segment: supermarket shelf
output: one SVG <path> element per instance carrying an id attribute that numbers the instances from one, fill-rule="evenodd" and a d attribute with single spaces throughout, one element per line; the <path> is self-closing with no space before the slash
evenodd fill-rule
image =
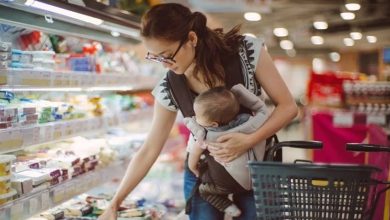
<path id="1" fill-rule="evenodd" d="M 68 4 L 63 1 L 46 1 L 45 3 L 53 4 L 54 6 L 64 8 L 73 11 L 78 11 L 83 14 L 88 14 L 94 17 L 100 17 L 104 22 L 99 25 L 95 25 L 55 13 L 33 7 L 26 6 L 24 0 L 17 0 L 13 1 L 0 2 L 0 22 L 4 24 L 31 29 L 37 29 L 48 33 L 61 35 L 78 37 L 117 44 L 136 44 L 140 42 L 139 35 L 139 28 L 140 18 L 135 16 L 120 13 L 120 20 L 118 15 L 114 19 L 108 11 L 113 12 L 114 8 L 106 8 L 106 11 L 96 10 L 86 7 Z M 115 37 L 110 34 L 110 32 L 115 30 L 121 32 L 121 36 Z"/>
<path id="2" fill-rule="evenodd" d="M 32 146 L 46 143 L 55 142 L 69 138 L 81 135 L 94 134 L 103 132 L 110 127 L 117 126 L 128 123 L 135 120 L 147 119 L 151 114 L 151 107 L 150 109 L 134 110 L 130 112 L 120 112 L 120 113 L 107 116 L 83 119 L 70 120 L 70 121 L 55 122 L 39 125 L 25 127 L 5 129 L 0 130 L 0 154 L 5 153 L 13 152 Z"/>
<path id="3" fill-rule="evenodd" d="M 23 196 L 13 201 L 7 203 L 0 207 L 0 219 L 13 219 L 17 220 L 21 219 L 25 219 L 48 209 L 56 206 L 70 199 L 75 196 L 83 193 L 106 182 L 111 179 L 116 178 L 120 178 L 123 174 L 123 169 L 126 165 L 128 161 L 121 161 L 106 167 L 95 170 L 69 180 L 47 189 Z"/>
<path id="4" fill-rule="evenodd" d="M 76 91 L 113 91 L 136 90 L 150 89 L 154 87 L 158 80 L 154 77 L 138 75 L 112 74 L 106 73 L 100 74 L 89 72 L 66 72 L 42 70 L 12 69 L 8 69 L 6 70 L 0 70 L 0 90 L 19 91 L 65 91 L 69 92 Z"/>

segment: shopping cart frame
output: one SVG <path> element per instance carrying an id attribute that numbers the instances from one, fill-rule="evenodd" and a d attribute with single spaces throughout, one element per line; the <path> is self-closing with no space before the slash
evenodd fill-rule
<path id="1" fill-rule="evenodd" d="M 256 206 L 257 219 L 266 220 L 271 219 L 290 220 L 297 219 L 301 220 L 322 219 L 330 219 L 334 220 L 339 219 L 372 219 L 375 208 L 379 198 L 389 187 L 377 192 L 377 188 L 378 184 L 389 184 L 373 178 L 373 174 L 381 170 L 375 167 L 363 165 L 296 163 L 281 163 L 272 161 L 273 156 L 277 150 L 286 147 L 313 149 L 318 149 L 322 148 L 322 143 L 314 141 L 288 141 L 277 143 L 268 150 L 266 157 L 267 161 L 261 162 L 253 161 L 249 162 Z M 386 152 L 390 149 L 384 146 L 361 144 L 354 143 L 352 144 L 347 144 L 347 150 L 375 152 Z"/>

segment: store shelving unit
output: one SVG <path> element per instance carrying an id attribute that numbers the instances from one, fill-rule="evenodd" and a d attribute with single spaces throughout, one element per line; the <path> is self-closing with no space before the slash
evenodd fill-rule
<path id="1" fill-rule="evenodd" d="M 47 189 L 23 196 L 0 207 L 0 219 L 25 219 L 50 208 L 52 208 L 72 198 L 73 197 L 83 193 L 94 187 L 98 186 L 113 178 L 120 178 L 123 174 L 123 168 L 127 166 L 128 161 L 118 161 L 117 163 L 95 170 L 69 180 Z"/>
<path id="2" fill-rule="evenodd" d="M 115 91 L 128 90 L 141 90 L 153 88 L 157 81 L 156 77 L 145 76 L 138 74 L 129 75 L 131 74 L 104 73 L 100 74 L 89 72 L 68 72 L 44 70 L 14 69 L 9 69 L 5 70 L 0 70 L 0 88 L 4 90 L 15 91 L 93 91 L 100 91 L 111 90 Z"/>
<path id="3" fill-rule="evenodd" d="M 115 44 L 124 44 L 129 45 L 140 42 L 140 38 L 132 33 L 138 33 L 139 25 L 139 17 L 123 14 L 103 5 L 94 5 L 90 7 L 80 6 L 62 1 L 39 1 L 101 19 L 103 23 L 99 25 L 93 25 L 42 9 L 33 8 L 28 6 L 27 1 L 21 0 L 9 1 L 0 1 L 0 23 L 29 29 L 38 30 L 48 33 L 82 38 Z M 102 93 L 106 91 L 124 91 L 151 90 L 158 81 L 155 77 L 143 75 L 138 73 L 105 73 L 56 71 L 40 69 L 7 69 L 0 71 L 0 90 L 5 90 L 17 93 L 52 92 L 64 92 L 69 95 L 73 92 L 89 94 Z M 97 134 L 104 133 L 108 128 L 142 120 L 150 119 L 152 108 L 139 109 L 122 112 L 112 112 L 99 117 L 92 117 L 18 127 L 14 127 L 0 130 L 0 154 L 18 151 L 37 145 L 50 143 L 81 135 Z M 93 171 L 88 172 L 49 188 L 24 195 L 0 206 L 0 219 L 25 219 L 62 203 L 77 195 L 81 194 L 114 178 L 121 178 L 125 167 L 129 161 L 120 160 L 105 167 L 98 167 Z M 121 34 L 118 38 L 111 35 L 110 31 L 117 31 Z"/>
<path id="4" fill-rule="evenodd" d="M 115 114 L 108 115 L 101 117 L 88 118 L 57 122 L 48 123 L 40 125 L 29 126 L 17 128 L 13 128 L 0 130 L 0 154 L 18 151 L 31 146 L 59 141 L 76 136 L 101 133 L 107 130 L 108 128 L 121 125 L 132 121 L 146 119 L 151 116 L 151 109 L 146 109 L 142 110 L 135 110 L 127 112 L 119 112 Z"/>

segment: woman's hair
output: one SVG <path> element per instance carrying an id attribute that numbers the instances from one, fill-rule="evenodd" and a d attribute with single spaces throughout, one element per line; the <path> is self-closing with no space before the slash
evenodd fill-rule
<path id="1" fill-rule="evenodd" d="M 214 87 L 202 93 L 195 98 L 194 103 L 201 106 L 202 110 L 201 114 L 208 120 L 206 121 L 214 122 L 218 122 L 219 126 L 227 124 L 235 118 L 239 112 L 240 108 L 239 102 L 235 95 L 229 90 L 224 87 Z"/>
<path id="2" fill-rule="evenodd" d="M 205 82 L 210 88 L 215 87 L 216 83 L 225 81 L 225 73 L 223 65 L 223 61 L 226 57 L 234 54 L 238 52 L 240 41 L 244 38 L 239 34 L 240 26 L 236 26 L 227 33 L 223 33 L 223 29 L 219 28 L 214 30 L 209 29 L 206 25 L 207 19 L 204 14 L 197 12 L 191 12 L 189 8 L 175 3 L 168 3 L 154 6 L 143 16 L 141 27 L 141 35 L 146 38 L 151 38 L 162 39 L 170 41 L 180 41 L 187 40 L 189 31 L 193 31 L 197 34 L 198 40 L 195 50 L 195 60 L 196 64 L 194 70 L 194 77 L 199 81 L 199 72 L 203 73 Z"/>

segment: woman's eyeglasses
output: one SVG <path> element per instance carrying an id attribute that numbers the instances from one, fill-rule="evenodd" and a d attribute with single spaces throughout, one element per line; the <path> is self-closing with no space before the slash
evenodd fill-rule
<path id="1" fill-rule="evenodd" d="M 173 64 L 177 62 L 174 59 L 174 58 L 177 54 L 183 45 L 186 41 L 187 40 L 182 40 L 179 45 L 174 54 L 169 57 L 165 57 L 160 55 L 158 56 L 152 54 L 148 52 L 144 59 L 147 59 L 156 62 L 160 63 Z"/>

